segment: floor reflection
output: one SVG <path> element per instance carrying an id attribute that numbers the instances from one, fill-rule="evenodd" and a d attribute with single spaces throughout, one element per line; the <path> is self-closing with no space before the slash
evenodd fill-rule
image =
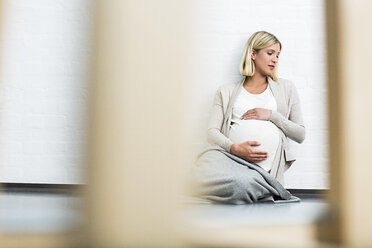
<path id="1" fill-rule="evenodd" d="M 76 195 L 60 194 L 20 192 L 0 192 L 0 232 L 5 233 L 57 233 L 78 228 L 83 224 L 82 211 L 82 207 L 83 201 L 81 197 Z"/>
<path id="2" fill-rule="evenodd" d="M 186 204 L 184 207 L 180 217 L 183 221 L 194 224 L 197 223 L 204 226 L 223 227 L 246 225 L 272 225 L 295 224 L 308 224 L 315 221 L 328 211 L 329 205 L 325 200 L 317 198 L 307 198 L 299 202 L 275 204 L 270 202 L 241 205 L 211 204 Z"/>

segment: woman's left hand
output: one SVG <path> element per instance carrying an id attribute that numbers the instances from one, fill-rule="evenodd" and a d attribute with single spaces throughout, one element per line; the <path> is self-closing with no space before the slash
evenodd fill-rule
<path id="1" fill-rule="evenodd" d="M 244 113 L 240 119 L 243 120 L 253 119 L 262 120 L 269 120 L 272 112 L 272 110 L 261 108 L 255 108 L 248 110 L 245 114 Z"/>

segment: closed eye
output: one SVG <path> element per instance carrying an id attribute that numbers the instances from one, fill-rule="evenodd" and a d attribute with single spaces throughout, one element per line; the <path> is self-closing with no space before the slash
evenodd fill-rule
<path id="1" fill-rule="evenodd" d="M 271 56 L 273 54 L 274 53 L 269 53 L 267 54 Z M 279 58 L 279 55 L 275 56 L 278 58 Z"/>

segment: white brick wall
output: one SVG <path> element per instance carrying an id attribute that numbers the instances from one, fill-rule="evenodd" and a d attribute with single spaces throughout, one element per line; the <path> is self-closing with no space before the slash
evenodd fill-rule
<path id="1" fill-rule="evenodd" d="M 3 37 L 0 49 L 2 54 L 0 96 L 0 182 L 11 182 L 80 183 L 84 182 L 83 167 L 84 155 L 83 150 L 86 133 L 84 121 L 88 94 L 87 75 L 88 61 L 90 53 L 89 38 L 92 16 L 92 0 L 4 0 Z M 298 160 L 286 174 L 286 188 L 328 188 L 327 151 L 325 64 L 324 6 L 322 0 L 285 0 L 281 1 L 269 0 L 204 0 L 194 2 L 190 16 L 192 20 L 190 53 L 193 71 L 189 94 L 190 99 L 187 120 L 191 122 L 195 135 L 190 137 L 190 142 L 201 148 L 205 139 L 206 124 L 215 91 L 222 84 L 232 82 L 239 78 L 238 65 L 245 42 L 252 33 L 259 30 L 265 30 L 273 33 L 284 43 L 279 63 L 279 76 L 291 80 L 296 84 L 301 98 L 307 132 L 306 141 L 302 144 L 290 143 Z"/>
<path id="2" fill-rule="evenodd" d="M 285 187 L 290 188 L 328 188 L 327 151 L 327 134 L 326 111 L 327 97 L 325 66 L 326 59 L 325 55 L 324 4 L 322 0 L 305 0 L 301 1 L 291 0 L 276 1 L 272 0 L 235 0 L 231 1 L 217 0 L 205 0 L 203 1 L 194 1 L 193 9 L 191 13 L 194 21 L 191 31 L 193 35 L 191 52 L 193 73 L 189 97 L 193 99 L 190 103 L 188 115 L 195 131 L 194 137 L 190 137 L 190 142 L 201 148 L 206 132 L 206 123 L 209 118 L 209 112 L 216 89 L 223 84 L 235 81 L 239 78 L 238 66 L 245 42 L 254 31 L 265 30 L 274 34 L 281 40 L 283 47 L 279 61 L 279 76 L 293 81 L 298 89 L 301 100 L 307 132 L 305 141 L 301 144 L 290 142 L 297 160 L 285 175 Z"/>
<path id="3" fill-rule="evenodd" d="M 89 36 L 91 32 L 92 10 L 92 0 L 5 0 L 3 10 L 1 52 L 2 56 L 1 71 L 0 100 L 0 182 L 56 183 L 84 183 L 83 164 L 85 156 L 83 150 L 86 133 L 85 123 L 86 115 L 86 103 L 88 95 L 87 73 L 89 56 L 91 52 Z"/>

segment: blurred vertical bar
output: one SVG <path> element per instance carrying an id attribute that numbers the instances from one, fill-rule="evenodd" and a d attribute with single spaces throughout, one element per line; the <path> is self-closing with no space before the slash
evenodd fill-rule
<path id="1" fill-rule="evenodd" d="M 349 247 L 372 247 L 372 237 L 370 233 L 372 229 L 372 216 L 370 212 L 372 205 L 371 197 L 372 193 L 371 180 L 371 160 L 372 134 L 371 130 L 372 116 L 372 100 L 371 96 L 372 86 L 369 73 L 371 65 L 372 49 L 371 51 L 372 35 L 367 27 L 372 24 L 372 17 L 370 13 L 372 2 L 367 0 L 355 1 L 349 0 L 335 1 L 337 0 L 326 1 L 327 18 L 328 54 L 329 109 L 330 136 L 331 148 L 330 152 L 331 170 L 331 195 L 330 199 L 333 209 L 333 216 L 329 220 L 325 220 L 320 230 L 325 231 L 321 238 L 335 241 Z"/>
<path id="2" fill-rule="evenodd" d="M 88 217 L 89 223 L 88 227 L 89 247 L 181 247 L 177 232 L 176 214 L 178 207 L 177 199 L 182 179 L 179 177 L 183 150 L 180 145 L 181 138 L 184 91 L 187 86 L 187 37 L 186 33 L 187 1 L 160 0 L 156 1 L 138 0 L 98 0 L 97 5 L 94 66 L 93 73 L 94 86 L 92 92 L 89 167 Z"/>
<path id="3" fill-rule="evenodd" d="M 344 124 L 342 121 L 344 113 L 342 106 L 342 97 L 344 88 L 340 86 L 342 80 L 339 72 L 340 68 L 340 37 L 341 27 L 339 21 L 339 1 L 335 0 L 325 1 L 326 38 L 327 64 L 328 100 L 328 126 L 328 140 L 330 141 L 329 152 L 329 171 L 330 193 L 328 198 L 331 208 L 329 215 L 322 219 L 318 228 L 318 235 L 321 240 L 324 240 L 339 243 L 341 242 L 340 238 L 341 230 L 340 221 L 341 209 L 343 205 L 339 203 L 342 194 L 341 189 L 342 180 L 340 168 L 346 162 L 339 151 L 345 150 L 344 145 L 344 132 L 343 134 Z"/>

